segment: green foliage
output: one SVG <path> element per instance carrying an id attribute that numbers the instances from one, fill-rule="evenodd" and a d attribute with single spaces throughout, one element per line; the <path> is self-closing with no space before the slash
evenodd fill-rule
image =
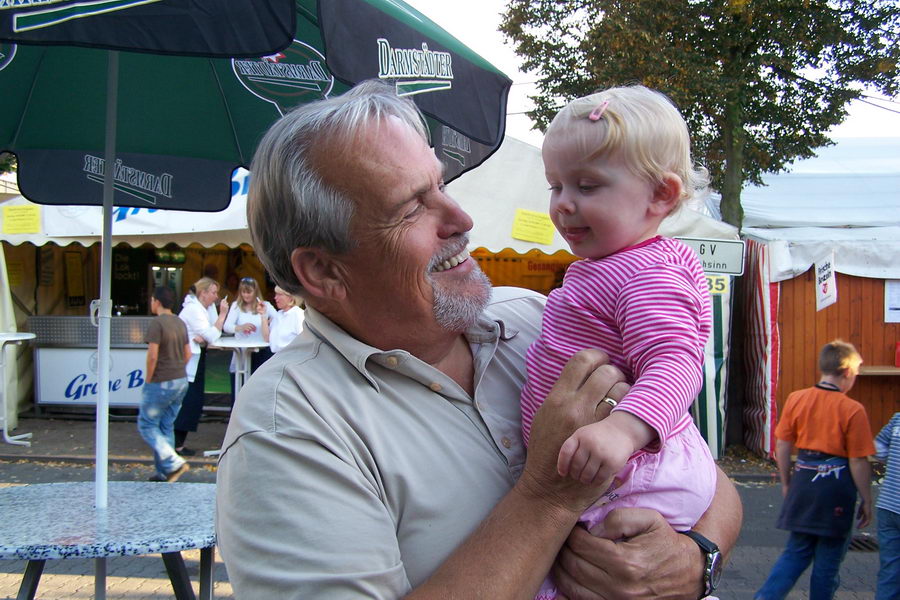
<path id="1" fill-rule="evenodd" d="M 846 105 L 869 89 L 894 97 L 900 90 L 900 2 L 889 0 L 510 0 L 500 30 L 515 43 L 517 53 L 524 58 L 523 68 L 540 74 L 534 110 L 528 114 L 542 130 L 567 100 L 610 86 L 638 83 L 663 91 L 679 106 L 691 130 L 695 157 L 709 169 L 714 187 L 723 194 L 723 217 L 734 225 L 741 225 L 740 191 L 745 182 L 760 184 L 763 173 L 783 171 L 794 159 L 814 156 L 814 149 L 832 143 L 826 132 L 847 117 Z"/>
<path id="2" fill-rule="evenodd" d="M 4 153 L 0 152 L 0 174 L 8 172 L 15 170 L 16 164 L 14 155 L 8 153 Z"/>

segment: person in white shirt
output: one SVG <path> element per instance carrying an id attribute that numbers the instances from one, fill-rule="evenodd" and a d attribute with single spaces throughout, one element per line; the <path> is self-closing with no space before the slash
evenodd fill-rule
<path id="1" fill-rule="evenodd" d="M 276 285 L 274 294 L 275 303 L 279 310 L 268 325 L 263 322 L 262 329 L 262 335 L 264 340 L 269 342 L 270 349 L 273 354 L 287 346 L 303 329 L 304 316 L 302 299 L 288 293 Z"/>
<path id="2" fill-rule="evenodd" d="M 205 345 L 216 341 L 221 335 L 228 308 L 227 297 L 220 301 L 218 314 L 213 318 L 218 297 L 219 283 L 210 278 L 204 276 L 192 285 L 191 292 L 185 297 L 179 317 L 186 323 L 191 353 L 191 358 L 187 365 L 188 390 L 174 424 L 176 451 L 181 455 L 192 455 L 193 451 L 183 446 L 189 431 L 196 431 L 202 411 L 204 400 L 205 370 Z"/>
<path id="3" fill-rule="evenodd" d="M 277 314 L 275 308 L 269 303 L 262 300 L 259 285 L 253 277 L 245 277 L 240 280 L 238 288 L 238 298 L 232 303 L 224 323 L 224 333 L 234 335 L 236 340 L 247 342 L 261 342 L 268 341 L 263 337 L 262 322 L 265 321 L 267 325 Z M 267 360 L 273 353 L 267 348 L 261 348 L 252 353 L 250 361 L 251 373 Z M 233 356 L 229 369 L 230 373 L 234 374 L 237 364 L 237 359 Z M 234 401 L 234 381 L 232 376 L 231 381 L 232 405 Z"/>

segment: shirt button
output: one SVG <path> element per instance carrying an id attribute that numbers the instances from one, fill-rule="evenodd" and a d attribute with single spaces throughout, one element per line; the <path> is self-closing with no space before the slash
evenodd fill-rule
<path id="1" fill-rule="evenodd" d="M 396 367 L 399 363 L 399 361 L 397 357 L 393 356 L 389 356 L 386 360 L 387 365 L 390 367 Z"/>
<path id="2" fill-rule="evenodd" d="M 442 386 L 440 384 L 436 383 L 431 383 L 429 386 L 431 390 L 435 392 L 439 392 L 442 390 Z"/>
<path id="3" fill-rule="evenodd" d="M 511 446 L 511 441 L 508 437 L 504 436 L 501 440 L 502 445 L 508 450 Z"/>

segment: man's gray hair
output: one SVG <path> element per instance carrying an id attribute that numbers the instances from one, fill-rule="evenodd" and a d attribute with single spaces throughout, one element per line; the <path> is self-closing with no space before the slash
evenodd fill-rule
<path id="1" fill-rule="evenodd" d="M 293 271 L 290 254 L 298 247 L 317 247 L 337 255 L 352 250 L 354 243 L 350 236 L 350 226 L 354 212 L 354 200 L 338 187 L 339 182 L 325 180 L 321 173 L 324 167 L 346 159 L 365 128 L 388 117 L 396 117 L 411 126 L 428 143 L 427 129 L 423 117 L 413 102 L 397 96 L 392 86 L 377 80 L 368 80 L 357 85 L 343 95 L 299 106 L 272 125 L 259 144 L 252 162 L 248 198 L 247 219 L 255 251 L 270 275 L 279 286 L 289 293 L 303 295 L 303 290 Z M 345 172 L 347 178 L 360 177 L 361 173 Z"/>

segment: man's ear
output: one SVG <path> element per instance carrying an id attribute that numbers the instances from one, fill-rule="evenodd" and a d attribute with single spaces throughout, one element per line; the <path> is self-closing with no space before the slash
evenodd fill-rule
<path id="1" fill-rule="evenodd" d="M 661 180 L 655 187 L 652 200 L 649 209 L 654 216 L 668 216 L 678 205 L 681 199 L 683 192 L 683 184 L 681 178 L 673 172 L 668 172 L 663 174 Z"/>
<path id="2" fill-rule="evenodd" d="M 292 250 L 291 261 L 294 273 L 304 290 L 306 295 L 327 300 L 342 300 L 346 295 L 346 289 L 340 265 L 330 253 L 318 248 L 311 248 L 302 247 Z"/>

